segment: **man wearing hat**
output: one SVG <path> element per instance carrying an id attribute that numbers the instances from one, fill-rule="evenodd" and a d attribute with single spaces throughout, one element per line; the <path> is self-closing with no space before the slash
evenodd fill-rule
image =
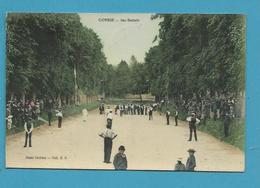
<path id="1" fill-rule="evenodd" d="M 186 169 L 184 164 L 182 162 L 182 158 L 178 158 L 177 160 L 177 164 L 175 166 L 175 171 L 185 171 L 185 169 Z"/>
<path id="2" fill-rule="evenodd" d="M 197 152 L 193 149 L 189 149 L 188 152 L 189 152 L 189 156 L 186 163 L 186 170 L 189 171 L 194 171 L 194 170 L 196 166 L 196 159 L 194 155 L 195 152 Z"/>
<path id="3" fill-rule="evenodd" d="M 196 116 L 194 112 L 191 114 L 191 117 L 188 117 L 187 120 L 189 123 L 189 127 L 190 131 L 189 140 L 187 141 L 191 141 L 192 139 L 192 132 L 194 132 L 194 135 L 196 142 L 197 140 L 196 126 L 200 121 L 200 120 L 196 118 Z"/>
<path id="4" fill-rule="evenodd" d="M 104 163 L 111 163 L 110 160 L 112 148 L 113 143 L 113 139 L 116 138 L 117 134 L 115 134 L 115 133 L 111 128 L 111 124 L 108 123 L 106 126 L 107 127 L 103 132 L 98 135 L 103 138 L 104 138 Z"/>
<path id="5" fill-rule="evenodd" d="M 114 160 L 113 163 L 116 171 L 117 170 L 126 170 L 127 168 L 127 158 L 125 154 L 124 155 L 125 149 L 126 148 L 122 145 L 121 145 L 118 150 L 120 151 L 114 156 Z"/>

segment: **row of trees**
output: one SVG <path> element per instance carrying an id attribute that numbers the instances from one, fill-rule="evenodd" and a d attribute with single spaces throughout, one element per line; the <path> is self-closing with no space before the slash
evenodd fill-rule
<path id="1" fill-rule="evenodd" d="M 105 87 L 106 95 L 110 97 L 125 97 L 128 93 L 134 94 L 141 95 L 139 94 L 147 93 L 149 89 L 149 82 L 148 77 L 146 73 L 145 66 L 143 63 L 138 62 L 134 55 L 132 56 L 129 62 L 124 61 L 126 60 L 121 60 L 121 61 L 117 66 L 113 66 L 111 65 L 107 75 L 109 75 L 107 79 L 106 78 Z"/>
<path id="2" fill-rule="evenodd" d="M 159 35 L 156 37 L 158 41 L 158 45 L 152 47 L 146 55 L 144 67 L 146 67 L 148 77 L 151 87 L 151 92 L 159 98 L 165 97 L 174 98 L 181 96 L 189 98 L 195 93 L 199 95 L 205 96 L 208 92 L 228 95 L 233 94 L 235 95 L 245 90 L 245 16 L 237 15 L 168 15 L 157 15 L 152 17 L 152 19 L 161 19 Z"/>
<path id="3" fill-rule="evenodd" d="M 7 97 L 10 98 L 16 97 L 21 98 L 30 98 L 35 97 L 39 98 L 66 99 L 68 103 L 78 90 L 88 95 L 97 94 L 102 86 L 102 80 L 107 79 L 107 71 L 112 68 L 106 63 L 106 59 L 102 50 L 103 46 L 96 33 L 92 30 L 82 25 L 78 14 L 12 14 L 7 15 Z"/>

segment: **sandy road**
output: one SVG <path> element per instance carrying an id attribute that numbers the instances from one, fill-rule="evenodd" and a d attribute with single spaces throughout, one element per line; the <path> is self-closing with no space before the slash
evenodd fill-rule
<path id="1" fill-rule="evenodd" d="M 171 125 L 166 125 L 165 117 L 155 113 L 152 121 L 148 121 L 148 116 L 126 115 L 122 117 L 114 116 L 113 125 L 113 129 L 118 135 L 113 144 L 112 157 L 116 154 L 119 146 L 123 144 L 126 148 L 129 170 L 173 170 L 177 158 L 182 157 L 185 164 L 188 156 L 187 149 L 193 148 L 197 151 L 195 154 L 197 161 L 197 166 L 196 170 L 201 171 L 244 171 L 244 153 L 238 149 L 228 144 L 224 143 L 205 133 L 198 132 L 198 142 L 188 142 L 188 128 L 185 122 L 180 123 L 180 127 L 173 126 L 173 120 L 171 120 Z M 97 135 L 105 128 L 105 119 L 104 115 L 99 115 L 97 111 L 90 111 L 87 122 L 83 122 L 80 115 L 64 119 L 63 125 L 61 129 L 58 128 L 56 123 L 49 127 L 45 125 L 35 129 L 32 136 L 32 148 L 24 148 L 24 133 L 13 135 L 7 137 L 6 152 L 6 166 L 14 168 L 55 168 L 78 169 L 113 169 L 112 164 L 103 164 L 103 140 Z"/>

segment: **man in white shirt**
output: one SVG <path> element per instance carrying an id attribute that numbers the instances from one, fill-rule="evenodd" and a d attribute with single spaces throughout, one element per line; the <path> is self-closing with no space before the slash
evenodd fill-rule
<path id="1" fill-rule="evenodd" d="M 85 107 L 82 111 L 82 114 L 83 122 L 86 122 L 88 114 L 88 112 L 86 108 Z"/>
<path id="2" fill-rule="evenodd" d="M 196 114 L 193 112 L 189 118 L 188 116 L 186 120 L 190 123 L 189 124 L 190 133 L 189 140 L 187 141 L 191 141 L 192 139 L 192 132 L 194 132 L 195 141 L 197 141 L 197 137 L 196 128 L 197 124 L 201 123 L 200 122 L 200 120 L 196 118 Z"/>
<path id="3" fill-rule="evenodd" d="M 112 148 L 113 143 L 113 139 L 116 138 L 117 134 L 111 129 L 111 125 L 109 124 L 107 124 L 107 128 L 102 132 L 98 135 L 103 138 L 104 138 L 104 163 L 111 163 L 110 160 Z"/>
<path id="4" fill-rule="evenodd" d="M 26 121 L 24 125 L 25 135 L 25 142 L 24 147 L 27 147 L 27 142 L 29 138 L 29 147 L 32 147 L 31 140 L 33 128 L 33 123 L 31 121 L 27 121 L 27 123 Z"/>
<path id="5" fill-rule="evenodd" d="M 61 128 L 63 115 L 61 110 L 57 111 L 57 114 L 56 115 L 58 119 L 58 128 Z"/>

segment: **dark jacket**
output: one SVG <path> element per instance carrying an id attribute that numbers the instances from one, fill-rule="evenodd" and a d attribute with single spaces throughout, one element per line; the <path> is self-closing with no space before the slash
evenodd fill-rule
<path id="1" fill-rule="evenodd" d="M 116 170 L 126 170 L 127 168 L 127 159 L 125 154 L 117 153 L 114 158 L 114 159 L 113 163 Z"/>
<path id="2" fill-rule="evenodd" d="M 179 162 L 175 165 L 175 171 L 184 171 L 185 169 L 185 165 L 183 163 Z"/>
<path id="3" fill-rule="evenodd" d="M 189 157 L 188 158 L 186 164 L 186 170 L 189 171 L 194 171 L 194 169 L 196 166 L 196 160 L 194 155 L 193 155 Z"/>

